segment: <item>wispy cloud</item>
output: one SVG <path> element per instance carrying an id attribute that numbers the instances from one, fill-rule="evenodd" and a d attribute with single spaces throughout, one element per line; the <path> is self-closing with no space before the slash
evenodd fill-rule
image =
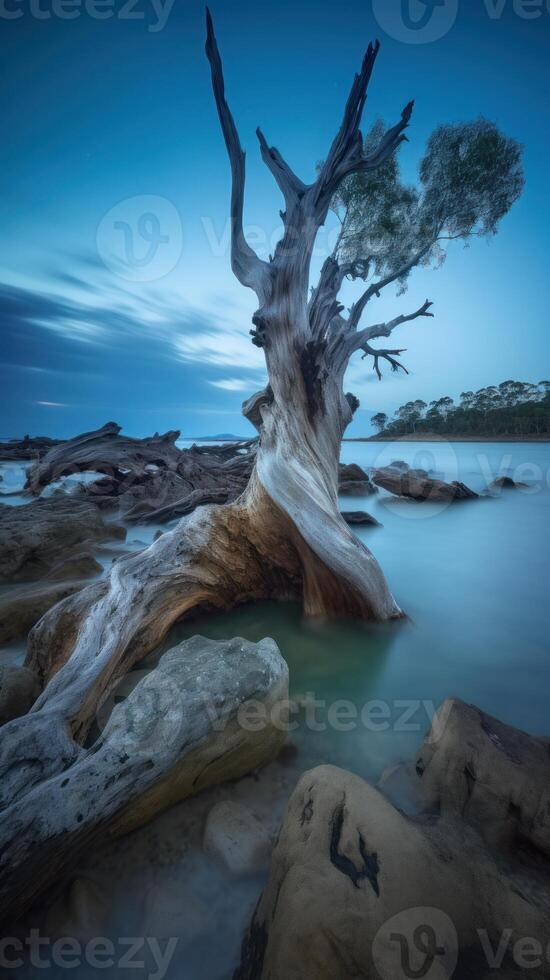
<path id="1" fill-rule="evenodd" d="M 251 391 L 251 384 L 250 380 L 234 378 L 226 378 L 228 379 L 213 380 L 209 380 L 209 384 L 218 388 L 229 391 Z"/>
<path id="2" fill-rule="evenodd" d="M 71 407 L 66 403 L 43 400 L 36 400 L 35 404 L 48 407 L 60 408 Z"/>

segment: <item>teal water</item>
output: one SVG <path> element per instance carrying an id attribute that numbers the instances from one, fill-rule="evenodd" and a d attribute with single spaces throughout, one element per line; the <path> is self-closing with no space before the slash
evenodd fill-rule
<path id="1" fill-rule="evenodd" d="M 386 766 L 412 755 L 422 740 L 437 706 L 451 694 L 473 703 L 503 720 L 535 734 L 550 734 L 550 650 L 548 620 L 549 601 L 550 443 L 352 443 L 343 445 L 342 459 L 366 467 L 400 459 L 449 479 L 459 479 L 480 492 L 498 475 L 509 475 L 526 484 L 524 489 L 502 489 L 497 496 L 446 505 L 399 501 L 384 492 L 366 497 L 342 497 L 342 508 L 368 510 L 384 526 L 353 529 L 380 561 L 397 600 L 409 617 L 405 622 L 381 626 L 344 622 L 323 624 L 304 621 L 298 606 L 266 603 L 179 625 L 162 646 L 198 632 L 216 638 L 240 635 L 253 640 L 273 635 L 290 667 L 291 694 L 308 696 L 309 710 L 299 712 L 300 728 L 291 735 L 300 746 L 303 768 L 326 761 L 342 765 L 374 780 Z M 312 696 L 322 704 L 313 711 Z M 333 705 L 343 698 L 348 707 Z"/>

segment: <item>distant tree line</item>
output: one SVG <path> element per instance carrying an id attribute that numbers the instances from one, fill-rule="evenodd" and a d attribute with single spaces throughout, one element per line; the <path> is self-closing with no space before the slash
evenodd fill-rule
<path id="1" fill-rule="evenodd" d="M 513 435 L 528 435 L 550 433 L 550 381 L 542 381 L 537 384 L 508 380 L 497 386 L 485 387 L 476 392 L 462 391 L 458 405 L 448 395 L 428 403 L 421 400 L 410 401 L 398 408 L 391 419 L 384 413 L 380 412 L 373 416 L 371 422 L 381 435 L 392 437 L 418 433 L 450 435 L 479 435 L 490 436 Z"/>

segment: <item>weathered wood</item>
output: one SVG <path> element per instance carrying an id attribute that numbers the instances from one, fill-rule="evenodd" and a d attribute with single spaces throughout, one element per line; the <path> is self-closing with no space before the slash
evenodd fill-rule
<path id="1" fill-rule="evenodd" d="M 226 506 L 201 506 L 141 553 L 118 559 L 105 579 L 68 598 L 44 616 L 31 633 L 27 662 L 48 684 L 31 713 L 11 723 L 0 744 L 0 796 L 3 803 L 5 902 L 19 901 L 19 909 L 29 900 L 28 878 L 20 885 L 17 868 L 23 854 L 41 854 L 54 870 L 60 855 L 72 850 L 73 830 L 59 831 L 57 850 L 42 850 L 42 814 L 54 805 L 61 814 L 63 773 L 69 767 L 79 795 L 95 785 L 94 759 L 81 748 L 96 712 L 121 677 L 161 641 L 175 621 L 199 608 L 226 609 L 248 600 L 301 599 L 306 615 L 349 615 L 385 621 L 402 615 L 375 557 L 350 530 L 338 510 L 338 461 L 343 434 L 359 402 L 342 388 L 356 326 L 342 318 L 336 294 L 344 274 L 324 275 L 312 304 L 309 299 L 310 264 L 318 230 L 325 221 L 332 196 L 344 177 L 381 166 L 401 142 L 413 108 L 410 103 L 370 157 L 365 157 L 359 124 L 379 46 L 370 46 L 349 93 L 341 125 L 316 180 L 307 186 L 292 172 L 281 155 L 259 134 L 262 155 L 285 196 L 284 232 L 269 262 L 261 261 L 245 239 L 243 228 L 244 155 L 226 98 L 221 61 L 209 14 L 206 51 L 211 65 L 213 90 L 232 172 L 231 221 L 232 268 L 241 282 L 255 291 L 260 305 L 253 317 L 252 342 L 264 351 L 269 382 L 265 393 L 244 408 L 260 432 L 250 480 L 239 498 Z M 148 480 L 148 466 L 187 482 L 183 492 L 219 489 L 220 470 L 233 490 L 244 477 L 247 464 L 225 456 L 222 465 L 206 449 L 184 456 L 174 444 L 176 432 L 146 440 L 126 440 L 112 424 L 55 449 L 29 473 L 28 487 L 34 492 L 63 474 L 93 470 L 122 483 L 125 469 L 134 481 Z M 127 800 L 143 775 L 116 752 L 109 760 L 109 777 Z M 196 484 L 194 468 L 210 475 L 213 485 Z M 107 824 L 112 813 L 102 811 Z"/>
<path id="2" fill-rule="evenodd" d="M 143 439 L 137 439 L 120 435 L 120 426 L 111 422 L 96 430 L 82 434 L 51 449 L 44 458 L 32 466 L 27 473 L 26 488 L 33 493 L 40 493 L 43 488 L 64 476 L 87 472 L 98 472 L 121 480 L 129 473 L 137 477 L 145 475 L 149 466 L 176 470 L 181 458 L 181 451 L 174 445 L 180 434 L 178 430 Z"/>

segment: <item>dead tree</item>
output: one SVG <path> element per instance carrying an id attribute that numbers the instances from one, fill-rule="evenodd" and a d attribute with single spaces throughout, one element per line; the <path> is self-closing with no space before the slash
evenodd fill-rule
<path id="1" fill-rule="evenodd" d="M 309 297 L 310 262 L 316 235 L 326 218 L 332 198 L 341 181 L 354 172 L 376 169 L 401 143 L 413 109 L 410 102 L 372 155 L 365 156 L 359 126 L 379 45 L 370 45 L 352 86 L 340 126 L 315 182 L 305 185 L 258 130 L 261 154 L 285 198 L 284 233 L 270 262 L 262 261 L 247 243 L 243 232 L 244 154 L 225 96 L 222 66 L 209 14 L 206 49 L 211 68 L 214 94 L 231 166 L 231 265 L 239 281 L 255 291 L 260 305 L 253 318 L 252 342 L 264 349 L 270 386 L 247 403 L 245 411 L 260 431 L 259 444 L 251 479 L 243 495 L 227 506 L 201 507 L 141 553 L 117 560 L 107 577 L 57 605 L 33 629 L 26 663 L 41 675 L 46 687 L 30 713 L 4 727 L 0 744 L 0 780 L 4 813 L 0 836 L 0 869 L 20 854 L 11 838 L 19 824 L 8 815 L 25 801 L 27 845 L 33 834 L 32 812 L 38 824 L 48 784 L 62 772 L 67 776 L 81 765 L 81 747 L 98 708 L 121 676 L 160 642 L 175 621 L 197 609 L 219 609 L 266 598 L 300 600 L 307 615 L 345 614 L 385 621 L 402 615 L 376 559 L 347 527 L 337 504 L 339 445 L 358 401 L 343 389 L 344 374 L 351 355 L 360 348 L 378 358 L 392 359 L 394 352 L 374 349 L 371 342 L 388 335 L 402 322 L 429 315 L 427 302 L 415 313 L 373 326 L 361 327 L 361 319 L 370 299 L 385 283 L 369 288 L 345 318 L 337 295 L 348 271 L 331 258 L 325 261 L 317 287 Z"/>

